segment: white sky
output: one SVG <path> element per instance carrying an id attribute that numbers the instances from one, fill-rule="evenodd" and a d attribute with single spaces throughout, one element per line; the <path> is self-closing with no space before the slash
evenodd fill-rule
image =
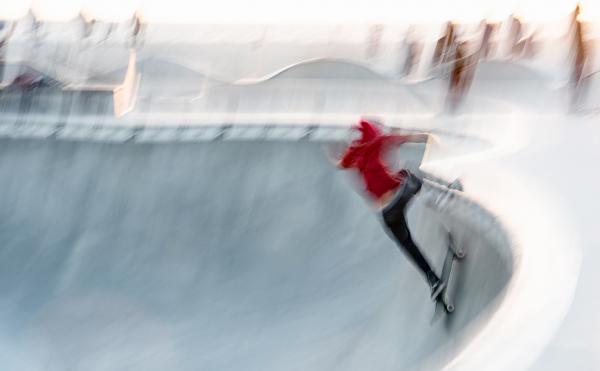
<path id="1" fill-rule="evenodd" d="M 540 22 L 561 18 L 574 8 L 576 0 L 8 0 L 0 2 L 0 19 L 17 19 L 26 14 L 30 8 L 39 19 L 53 21 L 67 21 L 77 16 L 81 10 L 88 18 L 109 21 L 121 21 L 129 18 L 138 9 L 146 22 L 167 23 L 261 23 L 274 24 L 301 23 L 305 24 L 318 23 L 334 24 L 338 23 L 373 22 L 410 24 L 427 23 L 439 23 L 449 19 L 463 22 L 476 21 L 485 17 L 495 20 L 503 20 L 513 11 L 527 21 Z M 583 19 L 600 22 L 600 0 L 581 0 Z"/>

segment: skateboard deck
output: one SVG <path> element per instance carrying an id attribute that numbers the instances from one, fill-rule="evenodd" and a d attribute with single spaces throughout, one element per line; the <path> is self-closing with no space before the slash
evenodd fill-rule
<path id="1" fill-rule="evenodd" d="M 456 246 L 450 233 L 448 233 L 448 249 L 443 264 L 441 278 L 446 284 L 446 286 L 438 296 L 436 302 L 433 321 L 440 316 L 442 312 L 449 314 L 455 311 L 453 299 L 448 293 L 449 282 L 451 275 L 454 261 L 457 259 L 461 259 L 465 257 L 465 253 L 464 250 Z"/>

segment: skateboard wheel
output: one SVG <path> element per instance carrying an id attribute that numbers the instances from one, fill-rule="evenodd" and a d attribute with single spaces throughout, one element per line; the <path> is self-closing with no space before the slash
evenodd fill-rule
<path id="1" fill-rule="evenodd" d="M 464 258 L 466 254 L 465 253 L 463 250 L 458 250 L 456 253 L 457 258 L 462 259 Z"/>
<path id="2" fill-rule="evenodd" d="M 452 313 L 454 310 L 455 309 L 453 304 L 446 304 L 446 308 L 447 312 Z"/>

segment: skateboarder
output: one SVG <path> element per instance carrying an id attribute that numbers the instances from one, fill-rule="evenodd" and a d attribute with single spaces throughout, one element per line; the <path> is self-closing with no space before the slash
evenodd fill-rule
<path id="1" fill-rule="evenodd" d="M 363 119 L 356 128 L 362 135 L 351 143 L 338 163 L 339 167 L 343 169 L 356 169 L 361 175 L 365 185 L 367 193 L 374 202 L 377 209 L 381 212 L 384 224 L 399 246 L 404 250 L 426 279 L 431 291 L 431 297 L 434 301 L 447 284 L 441 281 L 419 249 L 412 238 L 406 221 L 405 212 L 407 206 L 415 195 L 420 194 L 425 197 L 425 202 L 436 209 L 441 210 L 448 206 L 447 200 L 453 196 L 451 189 L 420 177 L 405 169 L 392 173 L 382 159 L 386 150 L 393 146 L 409 142 L 426 142 L 428 134 L 399 135 L 395 134 L 385 134 L 380 126 Z M 453 184 L 457 188 L 462 188 L 459 183 Z"/>

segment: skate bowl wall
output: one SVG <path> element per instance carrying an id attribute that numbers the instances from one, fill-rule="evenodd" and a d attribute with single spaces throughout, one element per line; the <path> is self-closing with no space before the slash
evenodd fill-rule
<path id="1" fill-rule="evenodd" d="M 556 113 L 563 113 L 566 106 L 564 94 L 557 88 L 552 86 L 551 81 L 532 69 L 527 67 L 516 64 L 503 62 L 488 62 L 478 64 L 475 71 L 472 84 L 465 100 L 475 105 L 482 98 L 491 100 L 495 102 L 500 101 L 513 107 L 512 111 L 519 110 L 527 112 L 541 112 L 545 114 Z"/>
<path id="2" fill-rule="evenodd" d="M 0 217 L 0 357 L 4 370 L 366 370 L 442 369 L 472 341 L 502 296 L 513 271 L 510 240 L 499 222 L 481 206 L 459 195 L 460 217 L 436 214 L 416 200 L 407 212 L 415 238 L 438 268 L 445 250 L 445 228 L 449 228 L 458 244 L 467 249 L 468 257 L 456 267 L 456 313 L 430 324 L 434 309 L 424 282 L 383 230 L 378 218 L 357 191 L 351 175 L 337 170 L 326 160 L 320 143 L 305 141 L 226 141 L 183 143 L 112 143 L 48 139 L 0 139 Z M 417 164 L 425 148 L 416 145 L 404 153 Z"/>

